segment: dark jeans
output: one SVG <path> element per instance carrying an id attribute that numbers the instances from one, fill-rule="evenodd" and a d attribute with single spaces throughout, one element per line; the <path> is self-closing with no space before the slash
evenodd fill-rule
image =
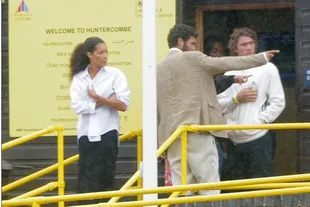
<path id="1" fill-rule="evenodd" d="M 219 160 L 219 172 L 220 176 L 222 174 L 224 162 L 227 156 L 226 150 L 227 146 L 228 139 L 226 138 L 215 137 L 215 140 L 217 148 Z"/>
<path id="2" fill-rule="evenodd" d="M 272 176 L 272 159 L 273 155 L 272 152 L 272 148 L 273 142 L 271 134 L 269 132 L 257 140 L 249 142 L 240 144 L 235 144 L 230 141 L 227 146 L 227 158 L 224 163 L 223 173 L 222 180 L 226 180 L 241 179 L 263 177 Z"/>
<path id="3" fill-rule="evenodd" d="M 118 150 L 118 132 L 115 130 L 113 130 L 101 135 L 101 141 L 95 142 L 89 142 L 88 137 L 84 136 L 80 137 L 78 141 L 79 155 L 80 156 L 79 161 L 78 190 L 79 193 L 94 192 L 110 190 L 114 190 L 115 186 L 115 174 L 116 162 Z"/>

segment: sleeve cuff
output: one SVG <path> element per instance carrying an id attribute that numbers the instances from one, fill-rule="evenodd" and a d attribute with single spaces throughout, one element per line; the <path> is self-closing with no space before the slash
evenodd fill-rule
<path id="1" fill-rule="evenodd" d="M 90 113 L 95 113 L 96 106 L 96 102 L 94 101 L 90 101 L 89 104 Z"/>
<path id="2" fill-rule="evenodd" d="M 269 60 L 268 60 L 266 52 L 263 52 L 263 56 L 264 56 L 266 62 L 269 62 Z"/>
<path id="3" fill-rule="evenodd" d="M 268 124 L 269 122 L 262 118 L 263 117 L 258 117 L 258 118 L 262 124 Z"/>

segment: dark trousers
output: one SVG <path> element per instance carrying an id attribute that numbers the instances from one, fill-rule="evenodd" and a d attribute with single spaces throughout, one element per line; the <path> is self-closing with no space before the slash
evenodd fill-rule
<path id="1" fill-rule="evenodd" d="M 118 132 L 115 130 L 113 130 L 101 135 L 101 141 L 95 142 L 89 142 L 88 137 L 84 136 L 80 137 L 78 141 L 79 155 L 80 156 L 79 161 L 78 188 L 78 193 L 94 192 L 110 190 L 114 190 L 115 186 L 115 176 L 116 162 L 118 150 Z"/>
<path id="2" fill-rule="evenodd" d="M 225 138 L 215 137 L 215 140 L 217 148 L 219 160 L 219 174 L 222 175 L 224 162 L 227 156 L 227 152 L 226 154 L 227 148 L 227 142 L 229 142 L 229 139 Z"/>
<path id="3" fill-rule="evenodd" d="M 227 158 L 224 163 L 222 178 L 222 180 L 226 180 L 241 179 L 263 177 L 272 176 L 272 158 L 273 156 L 272 151 L 273 143 L 272 136 L 269 132 L 257 140 L 249 142 L 240 144 L 235 144 L 230 141 L 227 146 Z"/>

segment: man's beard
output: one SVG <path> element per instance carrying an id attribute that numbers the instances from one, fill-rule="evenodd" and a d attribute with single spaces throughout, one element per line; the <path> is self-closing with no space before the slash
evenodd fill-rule
<path id="1" fill-rule="evenodd" d="M 188 48 L 186 44 L 185 43 L 181 49 L 183 52 L 186 51 L 190 51 L 189 48 L 189 46 Z"/>

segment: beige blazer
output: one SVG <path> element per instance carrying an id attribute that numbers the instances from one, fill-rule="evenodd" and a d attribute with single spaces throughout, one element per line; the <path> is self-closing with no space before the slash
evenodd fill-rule
<path id="1" fill-rule="evenodd" d="M 171 49 L 166 58 L 157 64 L 157 85 L 158 117 L 158 138 L 159 146 L 181 125 L 202 124 L 200 125 L 219 124 L 225 124 L 224 119 L 217 100 L 217 96 L 213 79 L 213 75 L 225 72 L 229 70 L 237 70 L 250 68 L 266 64 L 266 60 L 263 54 L 259 54 L 251 56 L 237 57 L 231 57 L 213 58 L 197 51 L 183 52 Z M 220 131 L 213 131 L 212 134 L 216 136 L 227 137 L 226 132 Z"/>

